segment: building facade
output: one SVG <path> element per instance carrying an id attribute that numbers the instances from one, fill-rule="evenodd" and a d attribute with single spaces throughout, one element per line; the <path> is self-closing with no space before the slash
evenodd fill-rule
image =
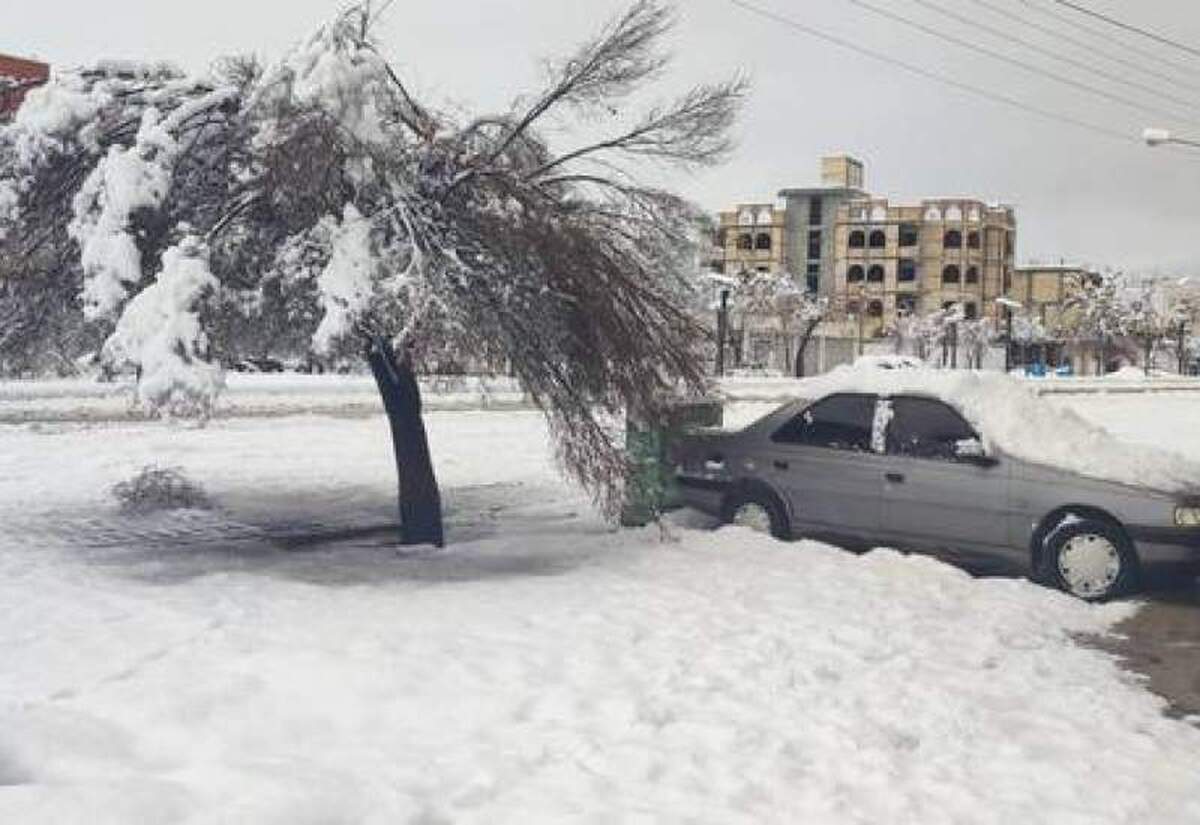
<path id="1" fill-rule="evenodd" d="M 17 110 L 27 93 L 32 89 L 47 82 L 49 75 L 49 65 L 39 62 L 0 54 L 0 120 L 9 117 Z"/>
<path id="2" fill-rule="evenodd" d="M 868 337 L 879 337 L 900 314 L 928 314 L 954 304 L 961 305 L 966 318 L 1000 318 L 1003 309 L 996 299 L 1009 296 L 1013 287 L 1016 222 L 1013 208 L 972 199 L 954 198 L 927 199 L 915 204 L 893 204 L 882 198 L 866 197 L 852 200 L 839 207 L 835 231 L 834 289 L 837 303 Z"/>
<path id="3" fill-rule="evenodd" d="M 1023 304 L 1026 312 L 1030 317 L 1038 320 L 1047 331 L 1052 331 L 1058 326 L 1064 308 L 1073 297 L 1081 293 L 1085 286 L 1099 282 L 1101 277 L 1099 273 L 1080 265 L 1066 264 L 1052 265 L 1030 264 L 1015 268 L 1011 298 Z"/>

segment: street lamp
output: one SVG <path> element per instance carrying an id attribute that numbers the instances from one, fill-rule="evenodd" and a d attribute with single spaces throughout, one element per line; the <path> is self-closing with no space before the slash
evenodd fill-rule
<path id="1" fill-rule="evenodd" d="M 1149 147 L 1158 147 L 1164 145 L 1185 145 L 1200 148 L 1200 141 L 1177 137 L 1172 134 L 1169 130 L 1163 128 L 1153 127 L 1143 129 L 1142 138 Z"/>

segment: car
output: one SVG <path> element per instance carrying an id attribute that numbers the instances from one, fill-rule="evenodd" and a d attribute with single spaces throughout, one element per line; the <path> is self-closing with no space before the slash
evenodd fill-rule
<path id="1" fill-rule="evenodd" d="M 1037 580 L 1086 600 L 1099 601 L 1136 591 L 1142 566 L 1170 562 L 1194 566 L 1200 559 L 1200 469 L 1171 454 L 1116 443 L 1105 431 L 1035 395 L 1006 376 L 953 378 L 919 370 L 880 374 L 878 370 L 859 370 L 857 381 L 849 370 L 839 381 L 816 381 L 807 397 L 788 402 L 739 432 L 703 431 L 685 435 L 674 448 L 675 474 L 684 504 L 781 539 L 804 536 L 850 547 L 890 547 L 915 551 L 961 551 L 1019 563 Z"/>

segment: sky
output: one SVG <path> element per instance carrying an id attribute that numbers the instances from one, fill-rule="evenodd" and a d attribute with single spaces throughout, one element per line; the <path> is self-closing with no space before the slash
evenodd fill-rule
<path id="1" fill-rule="evenodd" d="M 1103 134 L 1004 105 L 850 51 L 739 7 L 731 0 L 680 0 L 669 46 L 675 57 L 657 92 L 668 97 L 695 83 L 746 73 L 754 84 L 738 127 L 736 153 L 720 168 L 667 176 L 673 187 L 713 212 L 740 202 L 771 202 L 780 189 L 817 184 L 820 155 L 845 151 L 866 161 L 868 190 L 899 201 L 954 194 L 1014 204 L 1018 218 L 1019 260 L 1074 261 L 1168 275 L 1200 270 L 1200 148 L 1148 148 L 1137 139 L 1145 126 L 1163 126 L 1200 139 L 1200 57 L 1146 39 L 1122 35 L 1051 0 L 749 0 L 752 4 L 860 46 L 977 88 L 1116 133 Z M 398 70 L 426 100 L 465 112 L 503 110 L 540 86 L 543 61 L 568 51 L 625 6 L 617 0 L 395 0 L 382 17 L 377 34 Z M 341 0 L 208 0 L 204 3 L 155 0 L 49 0 L 17 3 L 5 12 L 0 51 L 69 66 L 104 58 L 168 60 L 200 72 L 221 54 L 253 52 L 269 60 L 343 6 Z M 1076 0 L 1085 6 L 1200 49 L 1200 5 L 1169 0 Z M 863 7 L 863 3 L 1068 79 L 1060 82 L 911 28 Z M 1106 41 L 1048 12 L 1119 39 Z M 1033 21 L 1053 31 L 1037 32 L 1021 21 Z M 1074 61 L 1071 65 L 1027 46 Z"/>

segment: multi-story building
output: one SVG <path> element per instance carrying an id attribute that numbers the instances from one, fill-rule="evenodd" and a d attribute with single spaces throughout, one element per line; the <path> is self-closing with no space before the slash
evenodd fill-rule
<path id="1" fill-rule="evenodd" d="M 821 331 L 828 336 L 859 339 L 880 336 L 901 313 L 927 313 L 960 303 L 967 317 L 999 317 L 1003 310 L 995 299 L 1008 295 L 1013 286 L 1016 223 L 1013 208 L 973 198 L 933 198 L 910 204 L 895 204 L 866 192 L 864 165 L 847 154 L 822 157 L 820 186 L 781 190 L 778 204 L 752 203 L 721 213 L 715 267 L 730 276 L 758 271 L 787 272 L 809 293 L 827 298 L 832 309 Z M 748 319 L 741 328 L 747 353 L 762 353 L 774 346 L 785 355 L 765 359 L 776 367 L 789 363 L 787 334 L 766 318 L 758 325 Z M 778 346 L 765 343 L 779 338 Z"/>
<path id="2" fill-rule="evenodd" d="M 49 77 L 49 66 L 39 62 L 0 54 L 0 120 L 9 117 L 18 108 L 29 90 L 46 82 Z"/>
<path id="3" fill-rule="evenodd" d="M 849 201 L 868 196 L 863 190 L 864 168 L 861 162 L 847 155 L 835 155 L 821 159 L 821 186 L 809 188 L 789 188 L 778 193 L 786 205 L 785 259 L 787 267 L 798 280 L 802 278 L 808 292 L 832 297 L 835 293 L 836 229 L 839 211 Z"/>
<path id="4" fill-rule="evenodd" d="M 718 271 L 733 277 L 742 273 L 765 272 L 778 272 L 785 269 L 785 211 L 772 204 L 740 204 L 734 210 L 720 213 L 717 240 L 719 259 L 716 263 Z"/>
<path id="5" fill-rule="evenodd" d="M 918 204 L 896 205 L 883 198 L 866 197 L 849 201 L 838 209 L 835 233 L 835 296 L 847 315 L 855 317 L 867 336 L 878 335 L 901 313 L 924 314 L 955 304 L 961 305 L 967 318 L 1000 317 L 1002 308 L 995 299 L 1008 296 L 1012 288 L 1016 223 L 1013 208 L 965 198 L 925 199 Z"/>

